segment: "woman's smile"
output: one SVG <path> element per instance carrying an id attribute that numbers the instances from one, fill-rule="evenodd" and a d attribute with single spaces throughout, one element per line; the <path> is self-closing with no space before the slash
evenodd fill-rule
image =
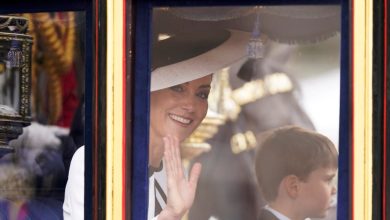
<path id="1" fill-rule="evenodd" d="M 186 118 L 175 114 L 170 113 L 168 114 L 169 118 L 183 126 L 187 126 L 191 124 L 193 120 L 191 119 Z"/>

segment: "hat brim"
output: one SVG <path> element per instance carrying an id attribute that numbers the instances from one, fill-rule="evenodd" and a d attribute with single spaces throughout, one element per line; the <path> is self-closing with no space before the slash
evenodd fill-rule
<path id="1" fill-rule="evenodd" d="M 250 38 L 250 33 L 236 30 L 229 30 L 231 34 L 229 38 L 223 43 L 217 47 L 202 54 L 197 56 L 180 62 L 157 68 L 152 72 L 151 79 L 151 92 L 170 87 L 197 79 L 198 79 L 216 72 L 234 63 L 247 56 L 246 47 Z"/>

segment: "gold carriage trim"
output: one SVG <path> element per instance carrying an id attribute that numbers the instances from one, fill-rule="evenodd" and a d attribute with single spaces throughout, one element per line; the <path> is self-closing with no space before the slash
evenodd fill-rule
<path id="1" fill-rule="evenodd" d="M 273 73 L 273 74 L 265 76 L 265 78 L 256 80 L 246 83 L 241 87 L 237 89 L 232 92 L 232 98 L 237 104 L 241 106 L 255 101 L 267 95 L 273 95 L 279 93 L 289 92 L 293 89 L 293 85 L 291 81 L 288 76 L 284 73 Z"/>

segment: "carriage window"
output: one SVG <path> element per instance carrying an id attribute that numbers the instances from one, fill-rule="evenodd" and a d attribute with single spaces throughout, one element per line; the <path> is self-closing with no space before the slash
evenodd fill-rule
<path id="1" fill-rule="evenodd" d="M 292 207 L 280 207 L 288 200 L 301 208 L 305 218 L 337 219 L 337 181 L 340 101 L 340 6 L 322 6 L 266 6 L 244 7 L 185 7 L 157 8 L 153 10 L 152 39 L 149 157 L 149 202 L 148 219 L 161 213 L 169 204 L 171 194 L 167 193 L 168 179 L 173 179 L 175 146 L 179 145 L 185 181 L 190 182 L 198 170 L 198 162 L 202 166 L 192 206 L 185 216 L 188 220 L 207 219 L 253 219 L 268 212 L 294 218 L 297 213 Z"/>
<path id="2" fill-rule="evenodd" d="M 62 219 L 65 187 L 68 177 L 70 162 L 75 151 L 84 144 L 84 87 L 85 65 L 85 36 L 86 20 L 84 12 L 52 12 L 48 13 L 32 13 L 0 15 L 0 138 L 0 219 Z"/>

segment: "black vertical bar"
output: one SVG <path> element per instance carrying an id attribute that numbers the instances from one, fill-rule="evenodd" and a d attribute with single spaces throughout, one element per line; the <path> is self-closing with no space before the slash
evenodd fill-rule
<path id="1" fill-rule="evenodd" d="M 372 200 L 373 204 L 372 217 L 373 220 L 379 219 L 383 219 L 382 199 L 383 191 L 383 128 L 383 110 L 384 80 L 383 76 L 384 68 L 383 33 L 383 23 L 384 19 L 383 14 L 383 1 L 375 1 L 373 4 L 373 23 L 374 21 L 373 30 L 373 80 L 372 84 L 373 92 L 373 138 L 372 142 L 373 146 L 373 185 Z"/>
<path id="2" fill-rule="evenodd" d="M 390 118 L 389 114 L 390 112 L 389 108 L 390 104 L 390 56 L 389 48 L 390 38 L 390 21 L 389 10 L 390 0 L 383 0 L 384 4 L 383 11 L 384 9 L 384 22 L 383 26 L 385 27 L 385 31 L 383 35 L 384 39 L 383 40 L 385 46 L 385 50 L 386 58 L 383 62 L 387 65 L 384 71 L 384 78 L 386 85 L 384 92 L 385 96 L 384 100 L 386 103 L 386 108 L 384 109 L 384 113 L 386 117 L 385 124 L 386 122 L 386 128 L 383 132 L 384 138 L 386 138 L 386 142 L 383 146 L 386 151 L 384 155 L 386 163 L 384 165 L 385 170 L 384 174 L 386 178 L 386 182 L 384 182 L 385 186 L 384 198 L 385 204 L 381 207 L 385 207 L 384 214 L 385 212 L 385 220 L 390 220 L 390 163 L 389 159 L 390 153 L 390 134 L 389 130 L 390 122 Z"/>
<path id="3" fill-rule="evenodd" d="M 94 44 L 92 43 L 94 38 L 93 33 L 94 28 L 93 27 L 93 14 L 92 1 L 89 1 L 85 13 L 86 24 L 85 39 L 85 72 L 85 93 L 84 97 L 85 109 L 85 117 L 84 115 L 85 125 L 84 129 L 85 135 L 85 190 L 84 194 L 85 214 L 85 219 L 92 219 L 93 206 L 92 205 L 93 198 L 92 189 L 92 155 L 93 137 L 94 132 L 94 127 L 92 123 L 94 114 L 92 110 L 93 108 L 93 99 L 87 97 L 94 97 L 93 83 L 95 77 L 93 73 L 94 65 L 97 61 L 95 60 L 93 55 L 95 51 Z"/>
<path id="4" fill-rule="evenodd" d="M 352 102 L 353 80 L 351 64 L 352 35 L 351 16 L 351 2 L 347 0 L 343 0 L 341 3 L 342 10 L 341 17 L 341 42 L 340 79 L 340 104 L 339 149 L 339 161 L 338 184 L 338 196 L 337 219 L 342 220 L 351 218 L 351 210 L 352 182 L 351 175 L 352 137 Z"/>
<path id="5" fill-rule="evenodd" d="M 132 187 L 132 163 L 133 151 L 132 144 L 133 140 L 132 136 L 133 130 L 132 126 L 133 100 L 133 92 L 132 92 L 134 84 L 134 58 L 135 32 L 134 28 L 135 22 L 135 12 L 133 2 L 134 4 L 134 0 L 126 0 L 126 22 L 125 26 L 126 46 L 126 74 L 125 113 L 125 139 L 126 143 L 125 156 L 126 157 L 125 164 L 126 167 L 125 172 L 125 207 L 130 207 L 125 209 L 125 220 L 131 220 L 132 211 L 131 206 L 132 208 L 132 195 L 131 191 Z"/>
<path id="6" fill-rule="evenodd" d="M 93 37 L 93 55 L 95 60 L 93 70 L 95 77 L 93 81 L 93 111 L 94 115 L 93 120 L 93 125 L 94 135 L 91 154 L 86 153 L 86 157 L 91 156 L 92 158 L 92 167 L 89 168 L 92 170 L 92 207 L 93 213 L 85 213 L 85 217 L 90 214 L 93 219 L 104 220 L 106 217 L 106 119 L 107 114 L 106 111 L 106 78 L 107 80 L 106 71 L 106 44 L 107 30 L 106 26 L 107 20 L 107 8 L 106 1 L 102 0 L 95 0 L 93 10 Z M 91 189 L 86 189 L 86 193 L 88 191 Z"/>
<path id="7" fill-rule="evenodd" d="M 134 48 L 134 78 L 132 90 L 134 104 L 132 110 L 132 138 L 132 148 L 133 150 L 132 165 L 132 219 L 142 220 L 147 218 L 148 196 L 148 157 L 149 135 L 149 104 L 150 82 L 150 48 L 149 44 L 151 36 L 150 32 L 151 18 L 151 6 L 150 1 L 140 0 L 136 0 L 133 5 L 135 11 L 134 36 L 135 41 Z"/>

